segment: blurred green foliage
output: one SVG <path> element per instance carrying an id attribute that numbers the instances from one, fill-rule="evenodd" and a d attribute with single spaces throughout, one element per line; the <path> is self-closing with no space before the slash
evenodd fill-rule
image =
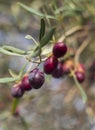
<path id="1" fill-rule="evenodd" d="M 1 115 L 0 122 L 0 126 L 3 130 L 6 129 L 10 130 L 10 129 L 14 130 L 19 129 L 24 129 L 24 123 L 26 126 L 26 121 L 30 129 L 35 130 L 64 130 L 62 129 L 69 130 L 75 130 L 80 128 L 80 130 L 90 130 L 94 127 L 95 111 L 95 87 L 92 86 L 93 83 L 89 84 L 88 73 L 89 66 L 91 62 L 95 59 L 95 28 L 95 0 L 50 0 L 52 1 L 46 0 L 19 0 L 21 2 L 30 8 L 32 8 L 38 12 L 40 11 L 43 14 L 48 15 L 52 15 L 54 19 L 45 19 L 46 25 L 46 31 L 52 27 L 56 27 L 55 40 L 60 39 L 60 36 L 65 36 L 64 42 L 69 46 L 76 50 L 80 47 L 85 39 L 89 37 L 92 39 L 86 48 L 81 54 L 79 60 L 85 64 L 87 73 L 87 81 L 84 85 L 84 88 L 87 93 L 88 97 L 88 104 L 84 105 L 80 97 L 79 92 L 74 85 L 70 79 L 63 79 L 61 83 L 58 84 L 59 81 L 54 80 L 52 84 L 52 79 L 48 78 L 49 80 L 45 85 L 45 87 L 37 92 L 35 91 L 29 93 L 25 95 L 22 100 L 19 107 L 22 118 L 23 119 L 11 117 L 8 112 L 11 110 L 12 101 L 12 97 L 10 95 L 9 89 L 12 84 L 5 84 L 5 87 L 1 86 L 0 93 L 0 111 L 1 109 L 0 117 Z M 37 40 L 40 29 L 40 17 L 33 15 L 22 8 L 17 4 L 18 0 L 9 0 L 9 1 L 4 0 L 0 0 L 0 30 L 11 34 L 11 39 L 8 34 L 8 40 L 14 45 L 17 46 L 18 40 L 19 42 L 18 47 L 23 42 L 20 34 L 24 34 L 25 35 L 31 33 Z M 11 57 L 6 57 L 1 55 L 0 69 L 0 73 L 2 77 L 9 75 L 7 71 Z M 12 43 L 17 34 L 21 37 L 17 38 L 19 39 L 15 39 L 15 44 Z M 14 63 L 19 63 L 17 67 L 18 68 L 20 67 L 20 63 L 21 59 L 16 61 Z M 77 27 L 81 27 L 81 29 L 73 31 L 72 30 Z M 56 86 L 57 86 L 57 90 L 51 90 Z M 7 44 L 5 40 L 3 40 L 3 44 L 5 43 Z M 6 85 L 8 87 L 7 90 L 5 89 Z M 3 37 L 6 37 L 5 32 Z M 4 103 L 8 101 L 8 104 Z M 26 44 L 25 48 L 28 46 Z M 12 35 L 14 32 L 14 36 Z M 24 46 L 24 44 L 21 45 Z M 14 62 L 14 58 L 13 61 Z"/>

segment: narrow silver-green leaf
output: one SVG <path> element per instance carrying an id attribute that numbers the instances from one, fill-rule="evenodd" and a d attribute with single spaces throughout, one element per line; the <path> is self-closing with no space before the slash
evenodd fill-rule
<path id="1" fill-rule="evenodd" d="M 45 33 L 45 23 L 44 19 L 41 19 L 40 31 L 39 40 L 40 41 L 41 40 Z"/>
<path id="2" fill-rule="evenodd" d="M 19 79 L 17 78 L 19 77 L 13 77 L 15 78 L 11 77 L 7 77 L 5 78 L 0 78 L 0 83 L 6 83 L 13 82 Z"/>
<path id="3" fill-rule="evenodd" d="M 18 56 L 25 56 L 21 54 L 19 54 L 12 52 L 9 51 L 4 49 L 5 48 L 0 47 L 0 53 L 7 55 Z"/>
<path id="4" fill-rule="evenodd" d="M 36 47 L 32 56 L 35 57 L 39 56 L 41 53 L 41 48 L 48 44 L 48 43 L 52 38 L 53 35 L 55 31 L 55 28 L 53 28 L 47 32 L 43 37 L 40 42 L 39 46 Z"/>
<path id="5" fill-rule="evenodd" d="M 37 48 L 36 49 L 32 55 L 32 57 L 36 57 L 40 55 L 41 53 L 41 49 L 39 47 Z"/>
<path id="6" fill-rule="evenodd" d="M 55 28 L 53 28 L 47 32 L 43 37 L 40 42 L 40 46 L 42 47 L 46 45 L 47 43 L 48 45 L 48 43 L 52 38 L 53 34 L 54 36 Z"/>
<path id="7" fill-rule="evenodd" d="M 19 74 L 19 75 L 16 76 L 13 72 L 9 70 L 10 73 L 13 77 L 0 78 L 0 83 L 6 83 L 13 82 L 18 80 L 22 77 L 26 66 L 28 62 L 26 62 L 24 66 L 22 68 Z"/>
<path id="8" fill-rule="evenodd" d="M 19 54 L 25 54 L 25 51 L 12 46 L 9 46 L 6 45 L 2 46 L 2 48 L 10 52 L 13 52 Z"/>
<path id="9" fill-rule="evenodd" d="M 19 5 L 26 10 L 31 13 L 38 16 L 43 17 L 49 18 L 52 19 L 57 19 L 55 17 L 50 15 L 46 15 L 42 13 L 37 11 L 34 9 L 27 6 L 26 5 L 19 2 L 18 3 Z"/>

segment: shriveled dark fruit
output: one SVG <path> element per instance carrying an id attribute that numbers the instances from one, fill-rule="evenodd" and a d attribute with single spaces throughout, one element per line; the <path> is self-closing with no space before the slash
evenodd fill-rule
<path id="1" fill-rule="evenodd" d="M 11 89 L 11 93 L 13 97 L 18 98 L 22 97 L 24 93 L 24 89 L 22 87 L 22 83 L 17 83 L 19 84 L 15 84 Z"/>
<path id="2" fill-rule="evenodd" d="M 34 89 L 38 89 L 41 88 L 41 87 L 43 84 L 45 80 L 44 73 L 42 72 L 37 68 L 36 68 L 31 71 L 30 72 L 28 76 L 29 81 L 31 85 Z"/>
<path id="3" fill-rule="evenodd" d="M 85 79 L 85 73 L 81 73 L 83 72 L 76 71 L 75 74 L 77 79 L 79 83 L 82 83 Z"/>
<path id="4" fill-rule="evenodd" d="M 63 71 L 62 64 L 59 62 L 57 66 L 54 70 L 52 74 L 53 77 L 55 78 L 59 78 L 63 76 Z"/>
<path id="5" fill-rule="evenodd" d="M 24 76 L 22 80 L 22 88 L 26 91 L 30 91 L 32 89 L 32 85 L 31 87 L 29 80 L 28 79 L 28 74 Z"/>
<path id="6" fill-rule="evenodd" d="M 70 73 L 70 70 L 74 69 L 74 64 L 72 60 L 67 60 L 67 61 L 63 63 L 63 72 L 66 74 Z"/>
<path id="7" fill-rule="evenodd" d="M 58 64 L 58 59 L 56 57 L 52 56 L 48 57 L 44 62 L 43 69 L 44 67 L 44 72 L 47 74 L 52 74 L 52 73 L 57 66 Z"/>
<path id="8" fill-rule="evenodd" d="M 67 51 L 67 47 L 63 42 L 59 42 L 55 44 L 52 51 L 54 56 L 58 58 L 59 58 L 65 55 Z"/>

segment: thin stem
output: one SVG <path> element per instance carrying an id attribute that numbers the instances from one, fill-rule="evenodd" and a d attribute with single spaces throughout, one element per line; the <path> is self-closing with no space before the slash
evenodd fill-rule
<path id="1" fill-rule="evenodd" d="M 26 35 L 25 38 L 31 40 L 38 46 L 38 44 L 36 40 L 30 35 Z"/>
<path id="2" fill-rule="evenodd" d="M 77 65 L 78 64 L 80 55 L 87 46 L 89 43 L 91 39 L 91 37 L 89 37 L 85 39 L 77 51 L 75 57 L 75 65 Z"/>
<path id="3" fill-rule="evenodd" d="M 42 61 L 41 55 L 39 56 L 40 64 Z"/>
<path id="4" fill-rule="evenodd" d="M 31 36 L 32 41 L 38 46 L 38 44 L 36 40 L 32 37 Z"/>
<path id="5" fill-rule="evenodd" d="M 77 80 L 75 75 L 73 71 L 71 69 L 71 75 L 72 75 L 76 85 L 80 91 L 82 98 L 84 103 L 86 103 L 87 99 L 87 96 L 84 90 L 83 89 L 83 88 Z"/>
<path id="6" fill-rule="evenodd" d="M 11 113 L 14 114 L 15 111 L 20 101 L 19 99 L 14 99 L 13 101 Z"/>
<path id="7" fill-rule="evenodd" d="M 61 40 L 61 42 L 65 40 L 65 38 L 71 35 L 77 31 L 84 29 L 83 28 L 83 26 L 76 26 L 72 28 L 66 32 L 65 31 L 65 35 L 63 35 L 58 39 L 59 43 Z"/>

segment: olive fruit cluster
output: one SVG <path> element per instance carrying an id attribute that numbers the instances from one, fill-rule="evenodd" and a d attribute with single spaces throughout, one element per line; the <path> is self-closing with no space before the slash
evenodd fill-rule
<path id="1" fill-rule="evenodd" d="M 62 57 L 66 54 L 67 50 L 67 46 L 63 43 L 61 42 L 59 42 L 55 44 L 52 50 L 52 55 L 45 60 L 44 65 L 44 70 L 45 74 L 50 74 L 55 78 L 59 78 L 63 76 L 63 71 L 62 64 L 58 59 L 58 58 Z"/>
<path id="2" fill-rule="evenodd" d="M 44 73 L 48 75 L 52 75 L 52 77 L 57 78 L 59 78 L 66 74 L 69 74 L 71 70 L 74 70 L 74 73 L 78 82 L 82 83 L 85 79 L 85 70 L 84 65 L 79 63 L 77 66 L 74 66 L 74 62 L 73 61 L 69 59 L 62 63 L 60 59 L 59 58 L 63 57 L 67 52 L 67 46 L 62 42 L 57 42 L 54 46 L 52 50 L 52 55 L 47 58 L 44 62 L 43 68 L 44 70 L 44 72 L 42 72 L 37 68 L 36 68 L 29 72 L 29 74 L 25 75 L 19 83 L 14 85 L 11 90 L 11 93 L 13 97 L 18 98 L 22 97 L 25 91 L 30 91 L 32 88 L 37 89 L 41 88 L 41 87 L 43 84 L 45 80 Z"/>
<path id="3" fill-rule="evenodd" d="M 63 76 L 64 75 L 69 74 L 71 70 L 74 70 L 75 75 L 77 80 L 78 80 L 79 83 L 82 83 L 85 79 L 85 68 L 83 64 L 79 63 L 75 68 L 74 63 L 71 59 L 70 61 L 70 59 L 65 61 L 66 62 L 61 63 L 58 58 L 59 58 L 63 57 L 66 53 L 67 51 L 67 47 L 64 43 L 60 42 L 59 42 L 55 44 L 52 50 L 52 55 L 45 60 L 44 65 L 44 71 L 46 74 L 50 74 L 51 75 L 55 78 L 59 78 Z"/>
<path id="4" fill-rule="evenodd" d="M 43 85 L 45 78 L 44 77 L 44 73 L 42 72 L 37 68 L 33 69 L 33 70 L 28 73 L 30 74 L 25 75 L 22 79 L 20 83 L 14 85 L 11 89 L 11 93 L 13 97 L 18 98 L 22 97 L 25 91 L 30 91 L 32 88 L 37 89 L 41 88 L 42 84 Z"/>

